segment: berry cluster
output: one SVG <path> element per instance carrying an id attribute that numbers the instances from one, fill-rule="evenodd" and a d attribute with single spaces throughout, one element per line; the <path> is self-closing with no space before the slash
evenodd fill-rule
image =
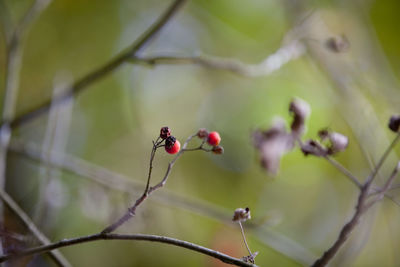
<path id="1" fill-rule="evenodd" d="M 218 132 L 214 131 L 209 133 L 206 129 L 203 128 L 198 131 L 197 136 L 205 141 L 211 146 L 212 146 L 212 150 L 211 151 L 216 154 L 222 154 L 224 151 L 223 147 L 218 145 L 220 144 L 221 138 Z"/>
<path id="2" fill-rule="evenodd" d="M 160 138 L 163 140 L 165 140 L 165 149 L 167 153 L 171 154 L 175 154 L 179 152 L 180 148 L 180 143 L 175 137 L 171 135 L 171 131 L 169 127 L 162 127 L 160 131 Z"/>

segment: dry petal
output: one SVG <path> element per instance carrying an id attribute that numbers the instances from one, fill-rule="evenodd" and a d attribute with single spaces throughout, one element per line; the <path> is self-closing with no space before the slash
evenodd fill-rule
<path id="1" fill-rule="evenodd" d="M 294 148 L 294 137 L 286 131 L 284 123 L 281 121 L 276 121 L 273 126 L 269 129 L 265 131 L 260 130 L 256 130 L 253 134 L 253 141 L 254 145 L 259 151 L 261 159 L 261 164 L 269 173 L 274 174 L 278 172 L 280 164 L 280 160 L 283 155 L 289 151 Z"/>
<path id="2" fill-rule="evenodd" d="M 289 110 L 293 115 L 294 119 L 291 125 L 291 129 L 293 134 L 297 137 L 299 137 L 304 133 L 305 129 L 305 122 L 307 118 L 310 114 L 311 113 L 311 109 L 308 103 L 301 99 L 297 98 L 290 103 Z"/>

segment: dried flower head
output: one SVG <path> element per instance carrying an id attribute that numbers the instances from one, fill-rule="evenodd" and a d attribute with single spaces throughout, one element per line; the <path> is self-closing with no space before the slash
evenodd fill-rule
<path id="1" fill-rule="evenodd" d="M 271 128 L 265 131 L 260 130 L 256 130 L 253 134 L 253 143 L 255 147 L 259 150 L 261 159 L 261 165 L 270 173 L 275 175 L 278 171 L 281 157 L 287 152 L 291 150 L 294 146 L 294 141 L 293 136 L 288 133 L 285 128 L 284 120 L 280 119 L 275 121 Z"/>
<path id="2" fill-rule="evenodd" d="M 208 137 L 208 133 L 207 129 L 203 128 L 202 128 L 198 130 L 197 136 L 202 139 L 203 139 L 207 137 Z"/>
<path id="3" fill-rule="evenodd" d="M 160 137 L 161 139 L 165 139 L 169 137 L 171 135 L 171 131 L 169 127 L 165 126 L 167 127 L 162 127 L 160 131 Z"/>
<path id="4" fill-rule="evenodd" d="M 245 209 L 241 208 L 239 208 L 234 211 L 234 215 L 232 220 L 235 221 L 243 222 L 247 220 L 251 219 L 250 210 L 247 206 Z"/>
<path id="5" fill-rule="evenodd" d="M 348 142 L 348 137 L 342 134 L 336 132 L 332 132 L 326 129 L 325 129 L 318 131 L 318 134 L 321 140 L 322 141 L 327 143 L 326 146 L 329 155 L 330 155 L 343 151 L 347 148 L 349 141 Z"/>
<path id="6" fill-rule="evenodd" d="M 291 127 L 292 132 L 296 137 L 300 137 L 304 132 L 305 128 L 305 122 L 307 118 L 310 114 L 311 113 L 311 109 L 308 103 L 301 99 L 297 98 L 293 100 L 292 100 L 289 106 L 289 112 L 292 113 L 294 118 Z"/>
<path id="7" fill-rule="evenodd" d="M 400 115 L 392 115 L 389 121 L 388 127 L 390 127 L 388 128 L 394 132 L 399 132 L 400 128 Z"/>

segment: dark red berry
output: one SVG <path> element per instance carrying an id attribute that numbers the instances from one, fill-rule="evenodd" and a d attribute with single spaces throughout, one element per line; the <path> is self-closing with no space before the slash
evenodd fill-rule
<path id="1" fill-rule="evenodd" d="M 167 127 L 162 127 L 160 131 L 160 137 L 161 139 L 165 139 L 169 137 L 171 134 L 170 128 L 166 126 Z"/>
<path id="2" fill-rule="evenodd" d="M 202 139 L 207 137 L 208 136 L 208 132 L 205 128 L 201 128 L 201 130 L 200 128 L 197 134 L 198 137 Z"/>

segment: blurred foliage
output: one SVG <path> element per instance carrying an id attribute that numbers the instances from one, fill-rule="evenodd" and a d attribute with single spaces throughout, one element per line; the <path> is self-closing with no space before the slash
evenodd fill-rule
<path id="1" fill-rule="evenodd" d="M 276 115 L 289 118 L 287 110 L 289 101 L 296 96 L 306 100 L 312 108 L 306 138 L 314 138 L 320 128 L 329 127 L 350 137 L 350 147 L 335 158 L 359 177 L 365 177 L 370 169 L 367 158 L 377 161 L 393 135 L 385 128 L 389 115 L 399 111 L 400 35 L 398 24 L 399 1 L 294 1 L 230 0 L 202 1 L 196 0 L 188 3 L 142 53 L 148 55 L 156 53 L 176 53 L 184 55 L 204 54 L 237 59 L 250 63 L 259 62 L 279 49 L 287 33 L 300 25 L 305 25 L 303 41 L 307 44 L 308 54 L 289 62 L 271 75 L 252 78 L 194 65 L 161 65 L 153 66 L 126 64 L 102 79 L 74 98 L 69 125 L 65 109 L 53 120 L 61 121 L 62 137 L 66 145 L 53 148 L 126 175 L 137 181 L 145 182 L 152 140 L 157 137 L 160 127 L 168 125 L 181 142 L 200 128 L 220 131 L 225 152 L 222 156 L 198 152 L 185 154 L 177 163 L 164 189 L 191 200 L 206 202 L 227 211 L 226 220 L 230 220 L 230 212 L 239 207 L 251 207 L 254 221 L 264 223 L 258 227 L 270 234 L 263 235 L 256 229 L 245 226 L 251 249 L 260 252 L 255 261 L 261 266 L 300 266 L 313 260 L 332 244 L 344 224 L 353 212 L 358 191 L 343 175 L 322 159 L 304 157 L 298 149 L 284 157 L 278 177 L 269 177 L 259 165 L 259 160 L 250 140 L 251 131 L 257 128 L 267 128 Z M 103 64 L 133 42 L 169 5 L 170 1 L 105 0 L 93 1 L 54 0 L 30 29 L 25 42 L 17 107 L 17 114 L 21 114 L 51 97 L 54 86 L 77 79 Z M 7 190 L 28 213 L 35 217 L 40 196 L 44 196 L 43 211 L 37 220 L 40 228 L 53 240 L 97 232 L 124 212 L 134 199 L 95 184 L 86 179 L 68 172 L 61 172 L 53 176 L 51 171 L 43 171 L 44 165 L 10 151 L 7 169 Z M 209 214 L 201 214 L 150 198 L 146 203 L 139 207 L 137 216 L 120 230 L 127 233 L 149 233 L 175 237 L 226 252 L 239 258 L 246 254 L 238 225 L 222 222 Z M 184 249 L 158 244 L 139 242 L 108 241 L 85 244 L 61 249 L 75 266 L 226 266 L 202 255 Z M 400 233 L 398 225 L 400 207 L 389 201 L 385 200 L 367 215 L 333 262 L 332 266 L 397 266 L 400 261 Z M 48 116 L 44 116 L 14 131 L 14 136 L 42 145 L 55 136 L 49 135 Z M 326 38 L 343 34 L 350 40 L 350 50 L 336 54 L 325 47 Z M 18 21 L 32 2 L 27 0 L 4 0 L 13 20 Z M 161 150 L 156 156 L 153 178 L 154 183 L 162 176 L 171 157 Z M 0 87 L 4 95 L 5 41 L 1 34 L 0 47 Z M 53 266 L 44 256 L 34 258 L 34 266 Z M 389 159 L 382 173 L 383 178 L 390 173 L 396 158 Z M 16 220 L 11 214 L 7 219 L 14 225 Z M 271 239 L 271 233 L 278 234 L 281 238 Z M 305 252 L 296 258 L 297 250 Z"/>

